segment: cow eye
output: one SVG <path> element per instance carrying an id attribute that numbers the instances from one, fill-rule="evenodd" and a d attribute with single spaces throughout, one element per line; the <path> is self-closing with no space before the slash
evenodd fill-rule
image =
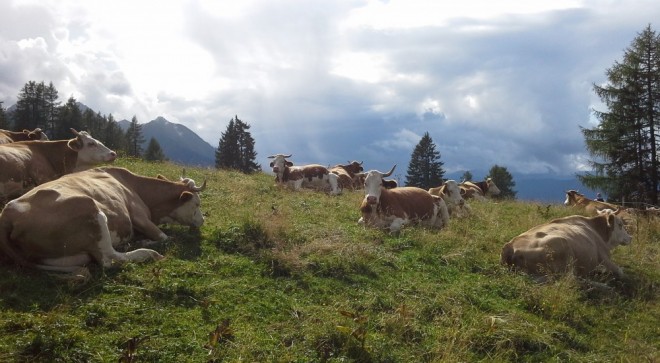
<path id="1" fill-rule="evenodd" d="M 90 143 L 86 144 L 90 147 L 94 147 L 97 146 L 96 143 L 92 142 L 88 142 Z"/>

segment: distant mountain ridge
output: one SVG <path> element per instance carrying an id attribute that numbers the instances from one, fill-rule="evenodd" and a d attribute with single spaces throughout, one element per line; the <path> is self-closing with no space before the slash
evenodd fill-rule
<path id="1" fill-rule="evenodd" d="M 145 140 L 142 146 L 145 151 L 149 141 L 153 136 L 160 145 L 165 155 L 170 161 L 187 165 L 208 167 L 215 165 L 215 149 L 191 130 L 184 125 L 173 123 L 162 117 L 159 117 L 149 122 L 142 124 L 142 133 Z M 126 120 L 117 121 L 122 130 L 126 131 L 130 125 L 130 121 Z"/>

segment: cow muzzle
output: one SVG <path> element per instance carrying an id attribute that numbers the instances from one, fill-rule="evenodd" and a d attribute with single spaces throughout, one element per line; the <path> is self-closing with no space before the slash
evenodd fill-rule
<path id="1" fill-rule="evenodd" d="M 371 195 L 370 195 L 366 197 L 367 201 L 367 203 L 373 205 L 378 203 L 378 197 Z"/>

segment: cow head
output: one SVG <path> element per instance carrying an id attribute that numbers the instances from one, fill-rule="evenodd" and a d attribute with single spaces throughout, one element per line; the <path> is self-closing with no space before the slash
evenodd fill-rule
<path id="1" fill-rule="evenodd" d="M 99 164 L 106 162 L 112 162 L 116 159 L 117 155 L 116 153 L 108 148 L 102 143 L 91 136 L 91 135 L 84 131 L 78 132 L 72 128 L 71 130 L 77 138 L 69 140 L 67 144 L 69 148 L 77 152 L 78 154 L 77 165 L 77 169 Z"/>
<path id="2" fill-rule="evenodd" d="M 487 188 L 487 193 L 491 195 L 499 195 L 501 192 L 492 179 L 490 177 L 486 179 L 486 183 L 488 190 Z"/>
<path id="3" fill-rule="evenodd" d="M 33 131 L 25 130 L 23 130 L 23 133 L 27 135 L 28 140 L 34 140 L 47 141 L 49 140 L 46 134 L 39 128 L 35 128 Z"/>
<path id="4" fill-rule="evenodd" d="M 376 170 L 372 170 L 366 173 L 365 174 L 365 179 L 364 183 L 365 191 L 365 196 L 368 204 L 374 205 L 378 204 L 380 196 L 382 191 L 381 187 L 383 187 L 383 178 L 390 176 L 393 172 L 396 166 L 396 163 L 389 172 L 385 173 Z"/>
<path id="5" fill-rule="evenodd" d="M 194 180 L 186 178 L 179 182 L 185 186 L 185 190 L 179 195 L 178 204 L 167 216 L 161 220 L 161 223 L 175 223 L 198 228 L 202 226 L 204 222 L 204 218 L 200 208 L 201 204 L 201 200 L 198 193 L 202 191 L 206 188 L 206 179 L 203 183 L 201 187 L 197 187 Z"/>
<path id="6" fill-rule="evenodd" d="M 461 206 L 466 203 L 461 195 L 462 193 L 458 183 L 454 180 L 448 180 L 443 184 L 444 190 L 443 190 L 447 203 L 456 206 Z"/>
<path id="7" fill-rule="evenodd" d="M 284 172 L 285 168 L 293 166 L 293 163 L 285 159 L 292 157 L 292 154 L 285 155 L 283 154 L 275 154 L 267 157 L 273 159 L 274 159 L 270 164 L 274 173 L 280 175 Z"/>
<path id="8" fill-rule="evenodd" d="M 362 166 L 363 162 L 352 161 L 342 167 L 346 170 L 352 175 L 360 173 L 364 171 L 364 169 Z"/>
<path id="9" fill-rule="evenodd" d="M 612 248 L 618 245 L 628 245 L 631 243 L 632 239 L 631 235 L 626 231 L 625 226 L 623 219 L 616 215 L 616 212 L 607 212 L 600 216 L 606 218 L 607 218 L 607 223 L 610 239 L 609 237 L 608 243 Z"/>
<path id="10" fill-rule="evenodd" d="M 566 194 L 566 198 L 564 204 L 566 206 L 571 206 L 576 204 L 577 202 L 577 198 L 578 196 L 582 196 L 580 193 L 575 190 L 569 190 L 565 192 Z"/>

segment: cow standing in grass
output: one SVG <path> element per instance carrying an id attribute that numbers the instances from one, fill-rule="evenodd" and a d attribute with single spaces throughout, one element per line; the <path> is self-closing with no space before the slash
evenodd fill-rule
<path id="1" fill-rule="evenodd" d="M 431 195 L 428 191 L 415 187 L 400 187 L 388 189 L 383 186 L 383 179 L 391 175 L 397 165 L 392 168 L 387 174 L 373 169 L 365 174 L 365 196 L 361 204 L 360 210 L 362 215 L 358 223 L 379 228 L 388 228 L 392 233 L 397 232 L 405 225 L 413 222 L 432 227 L 441 228 L 448 224 L 449 216 L 446 203 L 441 197 Z"/>

